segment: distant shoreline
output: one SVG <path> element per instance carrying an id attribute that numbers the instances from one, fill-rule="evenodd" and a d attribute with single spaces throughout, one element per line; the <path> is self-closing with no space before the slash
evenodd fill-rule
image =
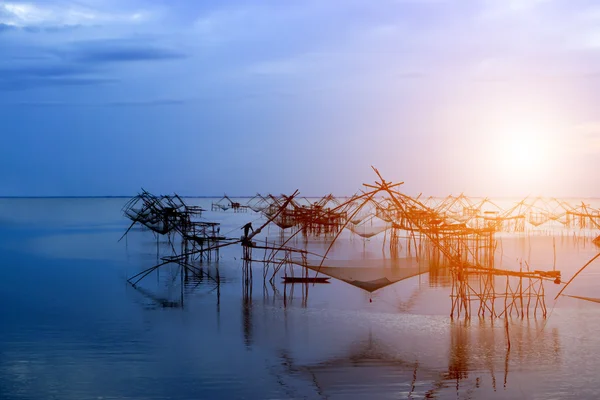
<path id="1" fill-rule="evenodd" d="M 122 199 L 127 199 L 135 197 L 134 195 L 117 195 L 115 196 L 0 196 L 0 199 L 107 199 L 111 198 Z M 220 198 L 224 196 L 185 196 L 181 195 L 178 197 L 185 198 Z M 236 198 L 251 198 L 254 196 L 229 196 Z"/>
<path id="2" fill-rule="evenodd" d="M 136 196 L 134 195 L 108 195 L 106 196 L 0 196 L 0 199 L 114 199 L 130 199 Z M 521 197 L 509 196 L 508 197 L 502 196 L 495 197 L 493 196 L 466 196 L 471 199 L 482 199 L 486 198 L 498 200 L 522 200 L 527 198 L 534 199 L 538 198 L 538 196 Z M 544 199 L 552 199 L 552 198 L 564 200 L 600 200 L 600 197 L 568 197 L 553 196 L 549 197 L 543 196 L 539 196 Z M 216 195 L 212 196 L 208 195 L 178 195 L 182 198 L 195 199 L 208 199 L 223 198 L 223 195 Z M 227 195 L 232 198 L 245 199 L 250 199 L 256 196 L 242 195 L 244 196 Z M 298 196 L 302 198 L 315 199 L 321 198 L 324 196 Z M 442 199 L 447 198 L 444 196 L 430 196 L 435 199 Z M 353 196 L 334 196 L 337 198 L 344 198 L 348 199 Z"/>

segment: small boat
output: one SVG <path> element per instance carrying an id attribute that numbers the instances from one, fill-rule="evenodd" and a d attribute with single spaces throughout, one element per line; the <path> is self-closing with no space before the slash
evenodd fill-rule
<path id="1" fill-rule="evenodd" d="M 297 277 L 285 276 L 283 277 L 284 283 L 329 283 L 329 281 L 330 277 Z"/>

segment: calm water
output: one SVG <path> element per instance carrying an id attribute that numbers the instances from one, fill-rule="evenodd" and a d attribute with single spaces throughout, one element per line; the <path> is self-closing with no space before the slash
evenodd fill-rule
<path id="1" fill-rule="evenodd" d="M 220 286 L 208 277 L 186 282 L 184 308 L 162 307 L 160 300 L 180 298 L 178 268 L 167 267 L 145 279 L 142 291 L 128 285 L 125 279 L 157 262 L 157 242 L 150 232 L 135 231 L 120 243 L 116 242 L 129 224 L 119 212 L 126 199 L 0 199 L 0 246 L 2 252 L 0 292 L 0 399 L 182 399 L 243 398 L 250 399 L 315 398 L 566 399 L 599 398 L 600 305 L 568 298 L 552 301 L 560 287 L 547 283 L 549 319 L 510 320 L 511 350 L 507 352 L 503 320 L 450 321 L 447 277 L 427 274 L 392 285 L 372 295 L 342 282 L 310 286 L 307 299 L 298 286 L 293 294 L 280 284 L 263 286 L 261 267 L 255 266 L 251 291 L 244 289 L 241 271 L 241 249 L 237 246 L 221 252 L 219 262 L 205 265 L 205 274 L 220 277 Z M 532 240 L 502 239 L 503 267 L 516 267 L 521 257 L 537 269 L 553 269 L 552 238 L 534 236 Z M 556 264 L 566 280 L 599 250 L 588 241 L 558 236 Z M 567 292 L 581 296 L 600 297 L 600 265 L 593 265 L 574 282 Z M 221 232 L 239 238 L 241 224 L 259 219 L 257 214 L 206 213 L 205 218 L 223 223 Z M 350 257 L 378 258 L 379 245 L 361 240 L 346 240 L 336 254 L 346 253 Z M 198 199 L 193 202 L 210 209 L 210 199 Z M 325 248 L 325 244 L 314 243 L 314 248 Z M 161 253 L 167 244 L 158 243 Z"/>

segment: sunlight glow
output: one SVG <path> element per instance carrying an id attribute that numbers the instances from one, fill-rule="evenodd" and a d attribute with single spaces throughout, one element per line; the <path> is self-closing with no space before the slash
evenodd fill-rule
<path id="1" fill-rule="evenodd" d="M 506 146 L 507 162 L 514 168 L 525 173 L 532 170 L 542 167 L 545 161 L 544 159 L 546 155 L 544 143 L 536 137 L 528 134 L 520 134 L 510 138 L 509 136 Z"/>
<path id="2" fill-rule="evenodd" d="M 547 178 L 552 164 L 552 140 L 550 136 L 531 129 L 513 129 L 507 132 L 499 134 L 495 141 L 493 152 L 495 156 L 497 173 L 502 178 L 517 182 L 521 182 L 540 179 Z"/>

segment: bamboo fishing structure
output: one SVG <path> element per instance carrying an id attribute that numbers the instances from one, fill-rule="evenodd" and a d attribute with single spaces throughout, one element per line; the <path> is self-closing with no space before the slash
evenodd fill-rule
<path id="1" fill-rule="evenodd" d="M 246 205 L 242 205 L 240 202 L 234 201 L 225 194 L 222 198 L 217 201 L 212 203 L 211 208 L 212 211 L 226 211 L 230 209 L 234 212 L 247 212 L 251 208 Z"/>
<path id="2" fill-rule="evenodd" d="M 384 180 L 378 170 L 373 168 L 378 179 L 372 184 L 364 184 L 362 190 L 348 198 L 337 198 L 330 194 L 317 200 L 298 197 L 298 190 L 290 195 L 256 195 L 243 205 L 226 196 L 212 203 L 212 211 L 255 212 L 262 216 L 265 222 L 251 233 L 247 229 L 241 238 L 228 238 L 220 234 L 219 223 L 201 220 L 203 209 L 185 203 L 179 195 L 155 196 L 144 190 L 123 207 L 123 214 L 132 221 L 130 228 L 137 224 L 159 235 L 167 236 L 173 252 L 160 259 L 158 264 L 131 277 L 128 281 L 134 286 L 151 272 L 169 263 L 180 263 L 186 275 L 198 273 L 194 263 L 217 259 L 219 249 L 234 245 L 242 246 L 242 274 L 245 285 L 251 285 L 253 263 L 261 265 L 264 284 L 274 285 L 275 277 L 282 275 L 283 282 L 293 287 L 294 283 L 306 284 L 301 291 L 308 297 L 308 283 L 332 278 L 341 280 L 371 292 L 404 279 L 427 272 L 444 280 L 450 288 L 450 318 L 469 318 L 476 315 L 491 318 L 547 316 L 544 283 L 561 283 L 561 273 L 556 268 L 556 253 L 552 270 L 542 270 L 522 261 L 516 270 L 496 265 L 498 254 L 496 235 L 569 234 L 595 238 L 600 245 L 600 211 L 585 202 L 575 205 L 553 198 L 526 198 L 506 207 L 506 202 L 502 206 L 487 198 L 471 198 L 463 194 L 442 198 L 410 196 L 401 192 L 402 182 L 394 183 Z M 335 243 L 342 235 L 362 238 L 365 242 L 379 235 L 383 235 L 382 252 L 392 260 L 409 261 L 405 272 L 391 274 L 383 267 L 359 270 L 354 269 L 350 278 L 348 268 L 332 266 L 328 256 Z M 308 251 L 308 237 L 327 244 L 323 254 Z M 260 233 L 269 229 L 279 230 L 277 237 L 261 239 Z M 299 266 L 301 273 L 294 272 Z"/>

